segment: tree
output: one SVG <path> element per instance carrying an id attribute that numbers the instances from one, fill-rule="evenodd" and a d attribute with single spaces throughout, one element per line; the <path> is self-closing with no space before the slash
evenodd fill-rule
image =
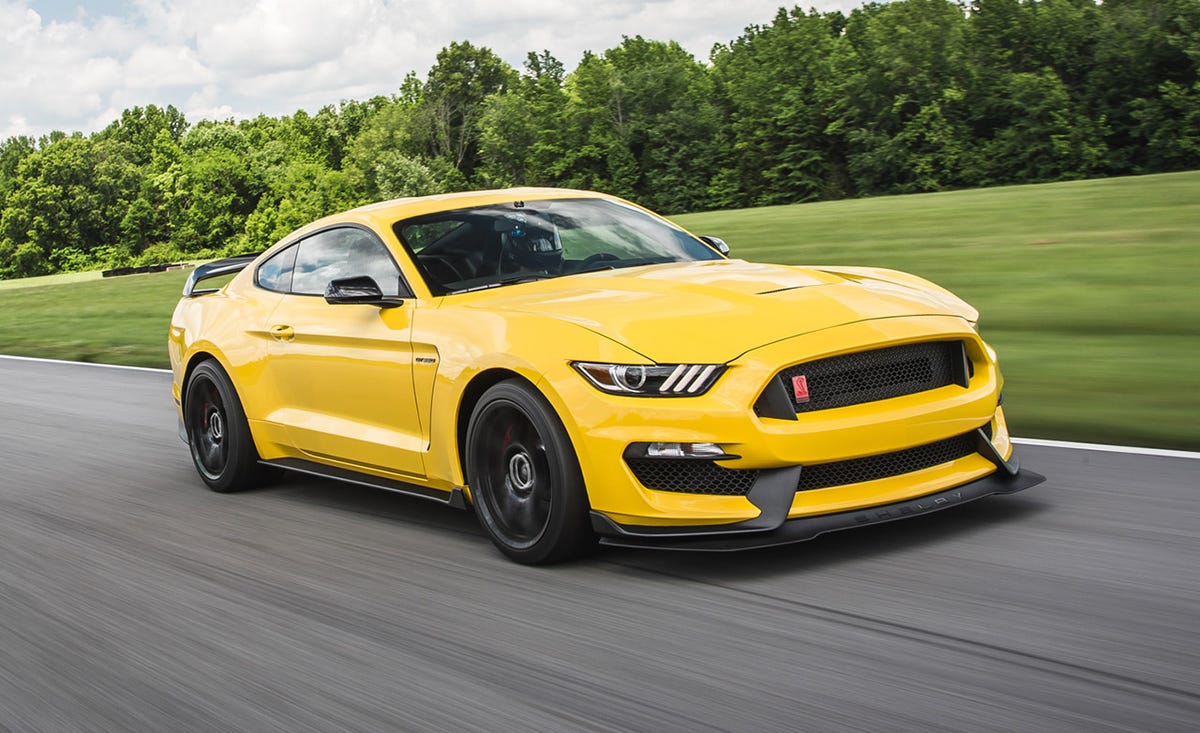
<path id="1" fill-rule="evenodd" d="M 726 144 L 723 205 L 758 205 L 840 197 L 850 193 L 846 172 L 844 136 L 832 117 L 834 64 L 842 51 L 839 36 L 846 19 L 839 13 L 804 13 L 797 9 L 779 11 L 771 25 L 749 27 L 740 38 L 713 51 L 713 64 L 729 119 L 730 140 Z"/>
<path id="2" fill-rule="evenodd" d="M 966 85 L 962 38 L 967 19 L 961 7 L 946 0 L 902 0 L 886 5 L 868 5 L 853 11 L 847 19 L 845 34 L 847 50 L 834 72 L 841 78 L 835 90 L 836 128 L 845 132 L 848 145 L 848 169 L 855 188 L 861 193 L 895 193 L 930 190 L 962 185 L 957 158 L 969 147 L 969 129 L 964 119 L 968 112 L 963 91 Z"/>
<path id="3" fill-rule="evenodd" d="M 360 203 L 346 173 L 330 170 L 316 162 L 292 162 L 271 182 L 269 190 L 262 195 L 253 211 L 246 218 L 243 232 L 230 240 L 224 251 L 229 254 L 254 253 L 260 252 L 295 229 L 314 220 L 354 206 Z"/>
<path id="4" fill-rule="evenodd" d="M 44 274 L 78 266 L 87 261 L 94 251 L 117 244 L 121 237 L 119 222 L 139 188 L 140 172 L 130 160 L 130 145 L 119 141 L 76 136 L 62 138 L 22 160 L 0 217 L 0 262 L 6 277 Z"/>
<path id="5" fill-rule="evenodd" d="M 568 97 L 563 87 L 565 72 L 563 65 L 546 50 L 539 54 L 528 53 L 524 72 L 517 83 L 501 94 L 494 94 L 487 98 L 479 125 L 481 166 L 478 176 L 482 185 L 499 187 L 515 185 L 556 185 L 564 171 L 563 160 L 566 150 L 564 135 L 564 121 L 568 105 Z"/>
<path id="6" fill-rule="evenodd" d="M 255 173 L 248 158 L 222 145 L 199 148 L 184 158 L 177 169 L 173 191 L 167 203 L 171 234 L 170 243 L 177 252 L 195 255 L 215 254 L 224 250 L 244 231 L 246 218 L 256 209 L 264 188 L 263 182 Z"/>
<path id="7" fill-rule="evenodd" d="M 131 162 L 139 166 L 148 165 L 160 133 L 168 135 L 177 144 L 189 127 L 183 114 L 171 104 L 162 109 L 152 104 L 145 107 L 134 107 L 123 111 L 119 119 L 109 125 L 96 137 L 124 143 L 129 146 Z"/>
<path id="8" fill-rule="evenodd" d="M 386 156 L 398 155 L 416 159 L 419 155 L 420 147 L 414 138 L 419 134 L 413 131 L 418 117 L 419 101 L 402 101 L 396 100 L 382 107 L 365 125 L 363 129 L 348 147 L 343 166 L 352 185 L 365 200 L 379 200 L 385 197 L 378 175 L 380 161 Z"/>
<path id="9" fill-rule="evenodd" d="M 489 49 L 464 41 L 453 43 L 440 51 L 426 81 L 418 108 L 423 134 L 420 141 L 431 156 L 444 158 L 469 179 L 480 163 L 478 152 L 479 119 L 482 115 L 484 102 L 490 95 L 502 93 L 516 81 L 517 73 Z"/>
<path id="10" fill-rule="evenodd" d="M 23 160 L 37 151 L 36 142 L 29 136 L 14 136 L 0 142 L 0 210 L 3 210 L 4 202 L 9 192 L 15 184 L 18 167 Z"/>
<path id="11" fill-rule="evenodd" d="M 1087 102 L 1091 118 L 1105 121 L 1109 149 L 1108 168 L 1109 172 L 1152 172 L 1159 164 L 1178 165 L 1168 151 L 1172 144 L 1163 133 L 1147 126 L 1144 121 L 1170 112 L 1181 103 L 1187 108 L 1186 97 L 1180 97 L 1179 90 L 1190 90 L 1200 79 L 1200 4 L 1192 0 L 1111 0 L 1100 6 L 1101 23 L 1097 32 L 1094 67 L 1087 80 Z M 1186 130 L 1179 130 L 1185 136 L 1180 145 L 1187 147 Z"/>

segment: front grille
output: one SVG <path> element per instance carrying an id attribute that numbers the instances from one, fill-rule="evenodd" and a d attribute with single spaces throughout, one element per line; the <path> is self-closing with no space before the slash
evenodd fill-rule
<path id="1" fill-rule="evenodd" d="M 962 341 L 938 341 L 895 346 L 815 360 L 786 369 L 778 376 L 796 413 L 810 412 L 882 400 L 930 390 L 952 384 L 967 385 L 969 367 Z M 807 400 L 797 399 L 798 381 L 801 376 L 808 392 Z"/>
<path id="2" fill-rule="evenodd" d="M 716 495 L 743 496 L 750 491 L 760 471 L 752 469 L 727 469 L 711 461 L 690 459 L 628 458 L 627 463 L 640 483 L 648 488 L 663 491 Z"/>
<path id="3" fill-rule="evenodd" d="M 959 459 L 977 452 L 978 432 L 972 431 L 962 435 L 923 445 L 894 452 L 829 463 L 803 466 L 796 490 L 804 491 L 864 482 L 910 473 Z"/>

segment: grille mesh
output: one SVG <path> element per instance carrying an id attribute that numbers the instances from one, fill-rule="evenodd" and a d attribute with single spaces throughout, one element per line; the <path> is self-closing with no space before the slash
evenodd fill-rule
<path id="1" fill-rule="evenodd" d="M 750 491 L 760 471 L 751 469 L 727 469 L 711 461 L 688 459 L 668 459 L 628 458 L 627 462 L 639 482 L 648 488 L 663 491 L 717 495 L 742 496 Z"/>
<path id="2" fill-rule="evenodd" d="M 802 469 L 797 488 L 798 492 L 864 482 L 910 473 L 965 457 L 977 452 L 977 433 L 973 431 L 959 436 L 895 452 L 824 464 L 808 465 Z"/>
<path id="3" fill-rule="evenodd" d="M 977 433 L 973 431 L 959 436 L 895 452 L 829 463 L 803 466 L 796 491 L 807 491 L 870 481 L 910 473 L 959 459 L 977 452 Z M 727 469 L 711 461 L 688 459 L 665 459 L 627 458 L 627 463 L 640 483 L 650 489 L 673 492 L 712 495 L 744 496 L 751 490 L 761 471 L 754 469 Z M 990 423 L 983 428 L 990 438 Z"/>
<path id="4" fill-rule="evenodd" d="M 802 413 L 872 402 L 930 390 L 960 382 L 965 360 L 962 341 L 941 341 L 902 345 L 820 359 L 785 369 L 779 376 L 796 412 Z M 795 401 L 794 377 L 805 376 L 810 399 L 803 402 Z"/>

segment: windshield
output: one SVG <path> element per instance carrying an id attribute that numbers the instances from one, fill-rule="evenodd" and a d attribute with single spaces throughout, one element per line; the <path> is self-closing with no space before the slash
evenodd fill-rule
<path id="1" fill-rule="evenodd" d="M 395 233 L 413 255 L 434 294 L 443 294 L 602 270 L 664 263 L 722 259 L 715 250 L 668 222 L 628 205 L 604 199 L 563 199 L 499 204 L 438 213 L 401 221 L 394 225 Z"/>

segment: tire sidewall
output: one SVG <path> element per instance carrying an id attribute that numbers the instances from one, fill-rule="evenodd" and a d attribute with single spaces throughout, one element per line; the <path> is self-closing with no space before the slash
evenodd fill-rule
<path id="1" fill-rule="evenodd" d="M 487 390 L 476 405 L 468 425 L 466 447 L 466 475 L 473 494 L 473 502 L 481 523 L 494 544 L 508 557 L 526 564 L 542 564 L 564 560 L 581 554 L 593 540 L 587 521 L 587 506 L 586 492 L 575 450 L 561 421 L 549 403 L 537 390 L 519 380 L 509 380 L 497 384 Z M 487 490 L 480 479 L 478 464 L 480 429 L 491 408 L 503 405 L 513 408 L 523 414 L 535 428 L 544 443 L 550 475 L 551 503 L 545 526 L 536 541 L 528 547 L 517 547 L 507 541 L 485 498 L 473 493 Z"/>
<path id="2" fill-rule="evenodd" d="M 253 448 L 246 419 L 237 395 L 224 371 L 216 362 L 209 360 L 197 365 L 189 377 L 185 397 L 184 420 L 189 442 L 189 451 L 200 477 L 212 490 L 223 493 L 246 488 L 249 474 L 258 458 Z M 194 399 L 198 399 L 195 388 L 200 381 L 210 381 L 217 391 L 224 406 L 228 446 L 228 455 L 220 474 L 213 476 L 204 468 L 197 455 L 197 444 L 190 418 Z"/>

